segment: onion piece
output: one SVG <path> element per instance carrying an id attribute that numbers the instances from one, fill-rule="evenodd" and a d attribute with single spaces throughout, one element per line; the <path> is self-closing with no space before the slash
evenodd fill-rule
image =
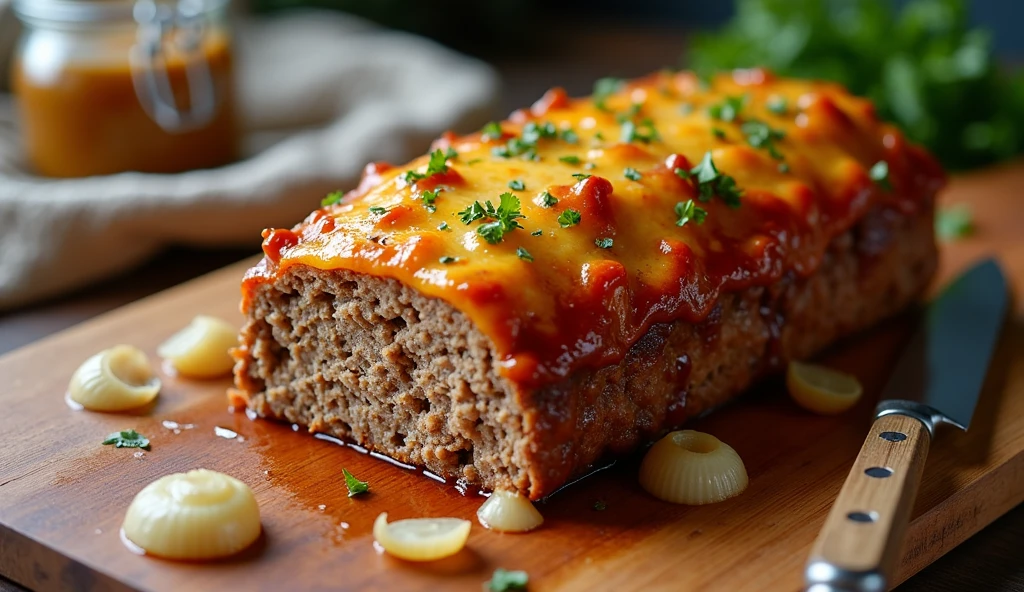
<path id="1" fill-rule="evenodd" d="M 519 533 L 530 531 L 540 526 L 543 522 L 543 517 L 528 499 L 517 492 L 499 490 L 493 492 L 477 511 L 478 520 L 484 527 L 502 532 Z"/>
<path id="2" fill-rule="evenodd" d="M 805 409 L 822 415 L 833 415 L 848 410 L 856 404 L 864 391 L 856 377 L 823 366 L 792 361 L 788 366 L 786 379 L 787 387 L 792 399 Z"/>
<path id="3" fill-rule="evenodd" d="M 742 460 L 734 449 L 711 435 L 691 430 L 683 430 L 670 433 L 653 445 L 644 458 L 640 468 L 639 478 L 641 486 L 652 495 L 667 502 L 691 505 L 701 505 L 719 502 L 742 493 L 748 485 L 748 477 Z"/>
<path id="4" fill-rule="evenodd" d="M 374 522 L 373 535 L 378 544 L 389 554 L 399 558 L 411 561 L 433 561 L 457 554 L 465 545 L 471 528 L 471 523 L 466 520 L 451 518 L 424 518 L 400 520 L 388 524 L 387 513 L 381 513 Z"/>
<path id="5" fill-rule="evenodd" d="M 157 352 L 164 359 L 182 376 L 196 378 L 212 378 L 230 373 L 235 363 L 229 351 L 238 345 L 237 328 L 226 321 L 212 316 L 197 315 L 190 324 L 173 335 L 160 345 Z"/>
<path id="6" fill-rule="evenodd" d="M 126 345 L 119 345 L 99 352 L 87 359 L 74 373 L 68 388 L 68 397 L 88 410 L 109 412 L 124 411 L 140 407 L 149 403 L 157 396 L 161 387 L 161 381 L 155 377 L 145 353 L 134 346 Z"/>
<path id="7" fill-rule="evenodd" d="M 165 476 L 149 484 L 137 494 L 128 509 L 122 528 L 127 539 L 147 552 L 164 558 L 198 560 L 226 557 L 245 549 L 259 537 L 261 530 L 259 509 L 252 490 L 245 484 L 237 479 L 215 471 L 201 469 Z"/>

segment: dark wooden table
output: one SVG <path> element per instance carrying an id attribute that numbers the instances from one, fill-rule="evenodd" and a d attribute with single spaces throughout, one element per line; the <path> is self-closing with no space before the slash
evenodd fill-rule
<path id="1" fill-rule="evenodd" d="M 532 102 L 551 86 L 562 85 L 573 94 L 588 94 L 593 80 L 602 76 L 635 76 L 661 68 L 678 66 L 685 42 L 681 31 L 648 27 L 643 29 L 590 30 L 576 31 L 572 35 L 548 34 L 543 55 L 493 59 L 504 80 L 504 88 L 497 113 L 503 114 Z M 90 287 L 65 296 L 0 314 L 0 354 L 4 353 L 97 315 L 259 252 L 257 236 L 251 246 L 234 249 L 202 250 L 173 247 L 137 270 L 99 282 Z M 1024 591 L 1024 506 L 1019 506 L 899 587 L 899 592 Z M 23 590 L 18 586 L 0 577 L 0 592 Z"/>

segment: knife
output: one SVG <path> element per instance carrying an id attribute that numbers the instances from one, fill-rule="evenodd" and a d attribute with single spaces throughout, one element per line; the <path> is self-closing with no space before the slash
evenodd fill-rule
<path id="1" fill-rule="evenodd" d="M 932 438 L 941 423 L 968 429 L 1008 306 L 1007 282 L 996 262 L 990 258 L 961 275 L 927 307 L 922 323 L 899 361 L 881 396 L 870 431 L 814 545 L 804 573 L 807 592 L 882 592 L 888 589 L 890 578 L 898 560 Z"/>

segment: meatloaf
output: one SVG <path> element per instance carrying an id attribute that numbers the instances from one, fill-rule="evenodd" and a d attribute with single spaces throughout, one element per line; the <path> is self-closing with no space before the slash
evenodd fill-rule
<path id="1" fill-rule="evenodd" d="M 781 79 L 761 70 L 742 70 L 703 82 L 690 73 L 662 73 L 633 81 L 603 81 L 591 98 L 571 99 L 556 88 L 530 108 L 467 136 L 444 135 L 427 155 L 403 167 L 369 164 L 358 189 L 328 196 L 322 207 L 294 228 L 264 231 L 264 259 L 247 273 L 242 288 L 245 323 L 236 355 L 234 400 L 262 416 L 288 421 L 482 487 L 520 490 L 534 500 L 549 494 L 608 455 L 625 453 L 738 394 L 763 376 L 901 310 L 924 290 L 936 268 L 932 202 L 945 177 L 933 159 L 876 116 L 871 104 L 832 84 Z"/>

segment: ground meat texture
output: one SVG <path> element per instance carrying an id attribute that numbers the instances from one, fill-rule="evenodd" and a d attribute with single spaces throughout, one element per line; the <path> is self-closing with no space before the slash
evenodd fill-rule
<path id="1" fill-rule="evenodd" d="M 248 407 L 261 416 L 297 423 L 313 431 L 339 437 L 447 477 L 462 478 L 488 489 L 517 489 L 533 499 L 544 497 L 606 456 L 626 453 L 682 424 L 686 419 L 731 399 L 764 375 L 780 370 L 788 360 L 808 358 L 839 338 L 865 328 L 903 309 L 927 287 L 937 262 L 931 205 L 910 216 L 881 207 L 868 213 L 855 227 L 833 240 L 818 270 L 806 278 L 790 273 L 773 285 L 724 294 L 709 316 L 699 324 L 680 322 L 652 326 L 619 364 L 579 371 L 562 382 L 531 391 L 519 390 L 497 372 L 493 345 L 463 314 L 441 300 L 425 296 L 396 281 L 339 270 L 325 271 L 295 264 L 258 288 L 249 305 L 236 367 L 236 384 Z"/>

